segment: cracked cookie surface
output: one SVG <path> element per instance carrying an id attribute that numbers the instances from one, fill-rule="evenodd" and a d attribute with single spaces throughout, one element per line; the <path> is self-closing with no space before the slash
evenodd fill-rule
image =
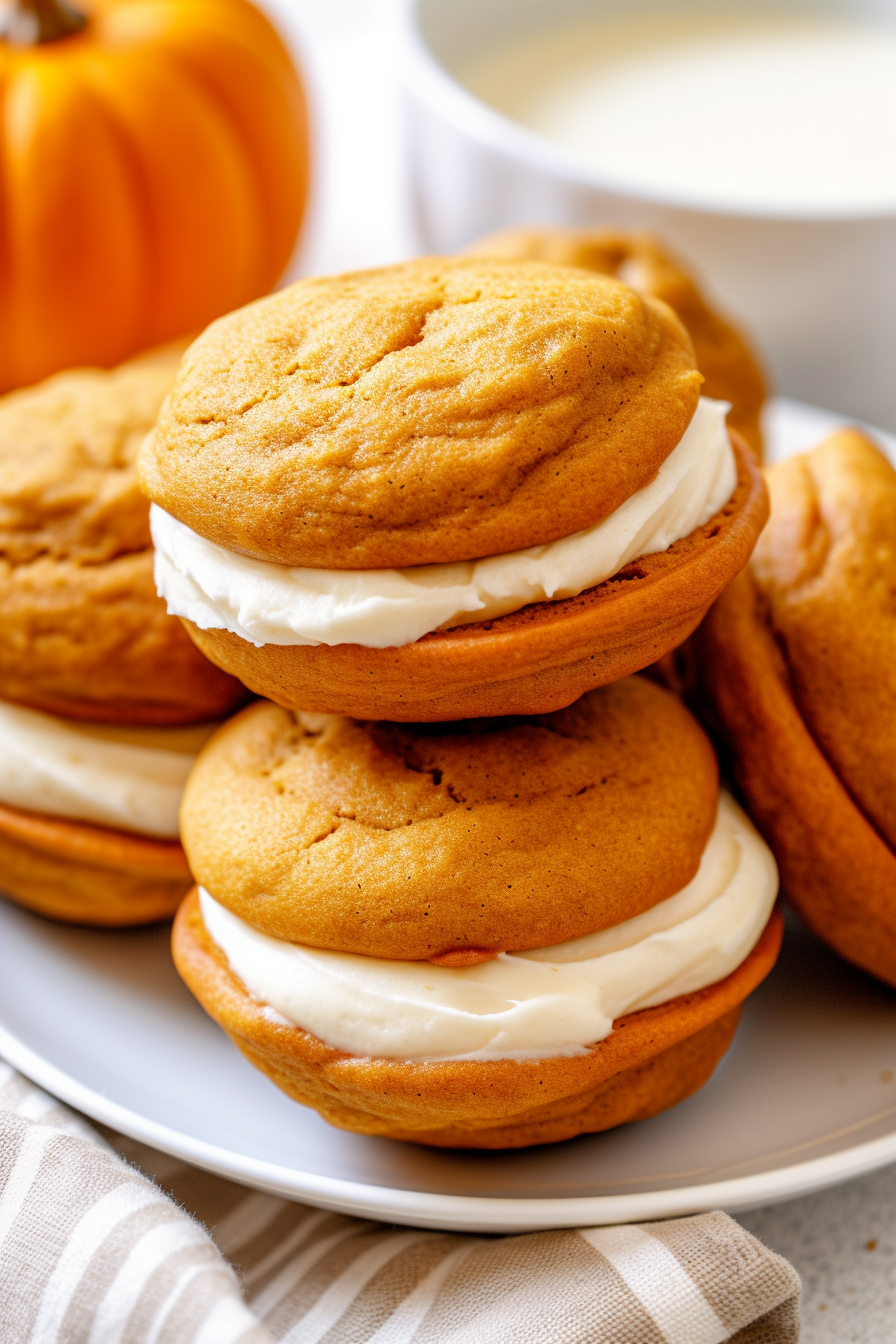
<path id="1" fill-rule="evenodd" d="M 766 396 L 765 379 L 757 357 L 741 331 L 707 302 L 690 270 L 657 238 L 647 233 L 604 228 L 580 229 L 511 227 L 479 239 L 463 251 L 466 256 L 531 259 L 574 266 L 617 277 L 641 294 L 659 298 L 669 305 L 682 321 L 692 341 L 699 370 L 704 375 L 703 396 L 732 402 L 727 423 L 742 434 L 761 460 L 763 444 L 760 416 Z"/>
<path id="2" fill-rule="evenodd" d="M 218 731 L 202 751 L 185 791 L 180 828 L 192 871 L 214 898 L 265 933 L 311 946 L 399 959 L 428 959 L 468 949 L 511 951 L 551 945 L 622 922 L 674 894 L 694 876 L 715 819 L 719 787 L 714 753 L 698 725 L 677 699 L 645 679 L 633 677 L 590 693 L 565 710 L 538 717 L 423 725 L 372 723 L 292 712 L 266 702 L 255 703 Z"/>
<path id="3" fill-rule="evenodd" d="M 479 558 L 556 540 L 599 522 L 650 481 L 680 439 L 696 408 L 701 381 L 686 332 L 670 309 L 611 278 L 539 262 L 425 258 L 382 270 L 303 281 L 217 321 L 192 346 L 139 463 L 143 488 L 157 503 L 195 531 L 230 550 L 288 565 L 343 569 L 396 567 Z"/>

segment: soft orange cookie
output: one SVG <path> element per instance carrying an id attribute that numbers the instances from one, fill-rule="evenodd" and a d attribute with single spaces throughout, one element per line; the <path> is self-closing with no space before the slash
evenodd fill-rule
<path id="1" fill-rule="evenodd" d="M 542 947 L 615 925 L 673 895 L 693 878 L 716 818 L 719 794 L 716 758 L 700 726 L 677 699 L 644 678 L 634 677 L 589 693 L 570 708 L 540 718 L 429 725 L 370 723 L 296 713 L 259 701 L 220 729 L 201 752 L 188 781 L 181 810 L 181 833 L 195 878 L 223 905 L 267 934 L 312 946 L 387 958 L 426 959 L 469 948 L 494 952 Z"/>
<path id="2" fill-rule="evenodd" d="M 510 228 L 482 237 L 465 250 L 465 255 L 486 257 L 529 258 L 575 266 L 620 278 L 639 293 L 661 299 L 673 309 L 686 327 L 694 346 L 697 366 L 705 379 L 703 394 L 732 403 L 729 422 L 743 437 L 761 460 L 763 443 L 760 416 L 767 393 L 765 379 L 756 355 L 741 331 L 707 302 L 694 277 L 660 240 L 650 234 L 608 228 L 579 229 L 543 228 Z"/>
<path id="3" fill-rule="evenodd" d="M 242 686 L 200 655 L 155 592 L 147 506 L 134 478 L 136 454 L 173 381 L 184 343 L 147 354 L 112 371 L 76 370 L 0 398 L 0 698 L 67 717 L 114 723 L 173 724 L 198 722 L 223 715 L 246 698 Z"/>
<path id="4" fill-rule="evenodd" d="M 410 722 L 556 710 L 590 689 L 637 671 L 683 640 L 749 555 L 766 515 L 765 488 L 744 440 L 711 430 L 688 336 L 669 307 L 607 276 L 535 261 L 426 258 L 385 270 L 305 281 L 215 323 L 186 354 L 176 385 L 141 453 L 141 480 L 153 501 L 160 587 L 204 654 L 256 691 L 290 708 Z M 403 611 L 430 611 L 431 598 L 457 583 L 458 603 L 403 624 L 388 593 L 404 584 Z M 356 619 L 362 588 L 375 608 L 386 588 L 380 623 Z M 314 624 L 327 604 L 343 604 L 333 621 Z"/>
<path id="5" fill-rule="evenodd" d="M 0 398 L 0 890 L 31 910 L 67 921 L 112 926 L 137 925 L 170 916 L 192 881 L 177 836 L 177 797 L 207 721 L 217 719 L 248 698 L 245 688 L 202 656 L 156 594 L 147 502 L 135 484 L 136 453 L 173 381 L 184 343 L 148 353 L 112 371 L 82 368 Z"/>
<path id="6" fill-rule="evenodd" d="M 139 462 L 143 487 L 151 499 L 203 537 L 239 553 L 291 567 L 377 569 L 474 559 L 552 541 L 598 523 L 650 480 L 682 436 L 695 411 L 702 381 L 686 334 L 670 310 L 611 279 L 538 263 L 425 258 L 382 270 L 302 281 L 217 321 L 191 346 Z"/>
<path id="7" fill-rule="evenodd" d="M 0 803 L 0 890 L 28 909 L 64 922 L 105 927 L 131 927 L 170 918 L 193 882 L 182 846 L 175 840 L 167 841 L 104 828 L 92 824 L 15 809 Z"/>
<path id="8" fill-rule="evenodd" d="M 810 453 L 792 458 L 768 470 L 773 513 L 749 569 L 719 599 L 688 650 L 689 663 L 753 816 L 774 851 L 781 869 L 783 889 L 812 928 L 849 960 L 896 986 L 896 622 L 892 597 L 896 589 L 896 472 L 870 441 L 854 430 L 838 431 Z"/>
<path id="9" fill-rule="evenodd" d="M 215 723 L 185 727 L 126 727 L 65 720 L 0 700 L 0 892 L 35 912 L 69 922 L 114 927 L 134 926 L 170 917 L 193 881 L 179 837 L 178 813 L 183 787 L 198 750 L 216 727 Z"/>

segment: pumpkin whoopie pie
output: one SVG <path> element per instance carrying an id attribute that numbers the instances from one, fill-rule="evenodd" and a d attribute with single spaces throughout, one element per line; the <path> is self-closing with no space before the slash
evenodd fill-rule
<path id="1" fill-rule="evenodd" d="M 172 382 L 184 344 L 153 352 L 112 371 L 76 370 L 0 398 L 0 888 L 21 903 L 54 917 L 101 924 L 136 924 L 170 915 L 191 881 L 177 834 L 177 799 L 196 749 L 211 730 L 182 727 L 219 719 L 247 698 L 245 688 L 202 656 L 155 593 L 147 504 L 135 482 L 136 453 Z"/>
<path id="2" fill-rule="evenodd" d="M 743 1000 L 772 967 L 780 940 L 775 861 L 742 812 L 719 788 L 715 756 L 700 727 L 675 696 L 635 676 L 591 692 L 567 709 L 545 715 L 435 725 L 368 722 L 297 712 L 259 701 L 222 727 L 200 753 L 184 794 L 181 835 L 200 888 L 188 895 L 175 921 L 172 952 L 184 981 L 247 1057 L 287 1093 L 342 1128 L 441 1146 L 514 1147 L 560 1139 L 656 1114 L 705 1083 L 732 1039 Z"/>
<path id="3" fill-rule="evenodd" d="M 717 602 L 687 651 L 690 675 L 730 759 L 731 768 L 752 815 L 780 864 L 783 890 L 809 925 L 847 959 L 896 987 L 896 483 L 896 471 L 861 432 L 840 430 L 811 451 L 768 468 L 773 511 L 750 565 Z"/>
<path id="4" fill-rule="evenodd" d="M 766 491 L 744 440 L 725 431 L 725 404 L 702 399 L 690 340 L 669 307 L 609 277 L 535 261 L 426 258 L 383 270 L 303 281 L 216 322 L 191 347 L 140 460 L 141 483 L 152 500 L 159 588 L 203 652 L 254 690 L 289 708 L 399 721 L 432 721 L 550 711 L 652 662 L 691 632 L 715 596 L 746 561 L 767 513 Z"/>
<path id="5" fill-rule="evenodd" d="M 528 259 L 575 266 L 619 278 L 641 294 L 660 299 L 672 308 L 687 330 L 693 344 L 698 369 L 704 376 L 703 395 L 731 402 L 728 422 L 748 443 L 761 461 L 763 441 L 760 417 L 767 393 L 765 378 L 756 355 L 742 332 L 708 303 L 695 278 L 663 242 L 648 233 L 607 228 L 567 229 L 555 227 L 501 229 L 476 241 L 464 251 L 467 256 Z"/>

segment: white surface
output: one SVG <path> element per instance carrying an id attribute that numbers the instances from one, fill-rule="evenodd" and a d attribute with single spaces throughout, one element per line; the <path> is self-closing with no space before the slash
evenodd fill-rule
<path id="1" fill-rule="evenodd" d="M 896 213 L 884 210 L 864 214 L 726 209 L 722 202 L 702 209 L 685 197 L 635 188 L 587 165 L 579 156 L 480 102 L 453 76 L 489 47 L 595 10 L 585 0 L 396 0 L 406 39 L 398 46 L 415 204 L 425 247 L 450 252 L 489 230 L 515 224 L 620 225 L 654 229 L 698 268 L 719 300 L 755 334 L 778 388 L 788 395 L 835 408 L 896 430 L 896 383 L 891 374 L 896 339 Z M 825 8 L 829 16 L 895 18 L 891 0 L 829 0 Z M 658 7 L 674 12 L 684 7 L 673 0 L 604 0 L 601 11 L 636 17 Z M 780 18 L 805 11 L 804 0 L 778 0 L 772 11 Z M 705 135 L 682 151 L 693 157 L 706 154 Z M 421 15 L 426 42 L 416 40 L 411 13 Z M 711 12 L 728 8 L 724 0 L 704 0 Z M 763 94 L 758 87 L 751 101 L 759 107 Z"/>
<path id="2" fill-rule="evenodd" d="M 309 214 L 288 278 L 303 274 L 322 274 L 387 264 L 414 255 L 418 249 L 401 146 L 400 111 L 389 32 L 395 0 L 258 0 L 280 27 L 302 69 L 311 98 L 312 160 L 312 190 Z"/>
<path id="3" fill-rule="evenodd" d="M 656 477 L 595 525 L 551 542 L 475 560 L 419 565 L 403 569 L 343 570 L 292 567 L 238 554 L 198 534 L 153 503 L 150 512 L 156 586 L 172 614 L 188 618 L 201 629 L 223 628 L 256 645 L 308 645 L 354 643 L 379 649 L 411 644 L 429 632 L 506 615 L 536 601 L 574 596 L 617 573 L 633 558 L 664 550 L 708 521 L 730 498 L 737 483 L 737 468 L 724 420 L 731 404 L 702 397 L 680 441 L 661 465 Z"/>
<path id="4" fill-rule="evenodd" d="M 633 190 L 713 208 L 777 213 L 854 214 L 896 210 L 896 29 L 858 14 L 848 18 L 810 11 L 796 15 L 762 12 L 750 7 L 694 8 L 686 4 L 645 15 L 604 11 L 559 22 L 554 29 L 499 43 L 461 68 L 464 85 L 490 106 L 572 151 L 605 178 Z"/>
<path id="5" fill-rule="evenodd" d="M 769 849 L 729 794 L 722 791 L 716 823 L 695 876 L 683 889 L 646 911 L 615 926 L 550 947 L 498 955 L 480 964 L 461 968 L 335 952 L 292 943 L 264 934 L 219 904 L 200 886 L 199 895 L 205 928 L 251 996 L 288 1023 L 298 1025 L 333 1047 L 358 1055 L 401 1060 L 543 1058 L 586 1054 L 586 1047 L 610 1034 L 615 1019 L 716 983 L 734 971 L 755 946 L 770 917 L 778 891 L 777 867 Z"/>

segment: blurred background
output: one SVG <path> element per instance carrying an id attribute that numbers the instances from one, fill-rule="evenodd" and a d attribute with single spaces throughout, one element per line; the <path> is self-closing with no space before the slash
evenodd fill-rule
<path id="1" fill-rule="evenodd" d="M 142 347 L 189 330 L 269 289 L 304 222 L 284 278 L 387 263 L 422 251 L 455 252 L 488 232 L 512 225 L 608 226 L 651 230 L 684 259 L 720 306 L 752 335 L 778 393 L 896 431 L 896 0 L 358 0 L 264 0 L 261 7 L 278 28 L 301 73 L 297 85 L 267 27 L 235 0 L 80 0 L 19 0 L 0 0 L 0 86 L 5 108 L 0 147 L 6 177 L 0 210 L 0 390 L 26 384 L 68 364 L 114 363 Z M 303 85 L 310 129 L 310 168 L 305 156 Z"/>
<path id="2" fill-rule="evenodd" d="M 311 108 L 312 184 L 308 215 L 289 275 L 322 274 L 349 268 L 386 264 L 414 255 L 421 245 L 412 216 L 406 144 L 402 129 L 395 43 L 397 14 L 394 0 L 271 0 L 263 6 L 289 40 L 306 77 Z"/>
<path id="3" fill-rule="evenodd" d="M 890 26 L 896 8 L 886 0 L 781 0 L 769 6 L 724 0 L 626 0 L 267 0 L 269 11 L 295 44 L 311 87 L 316 152 L 312 208 L 293 270 L 303 273 L 390 261 L 420 250 L 455 250 L 483 233 L 508 224 L 619 225 L 656 231 L 693 266 L 713 297 L 754 335 L 778 392 L 896 430 L 896 85 L 896 37 Z"/>

